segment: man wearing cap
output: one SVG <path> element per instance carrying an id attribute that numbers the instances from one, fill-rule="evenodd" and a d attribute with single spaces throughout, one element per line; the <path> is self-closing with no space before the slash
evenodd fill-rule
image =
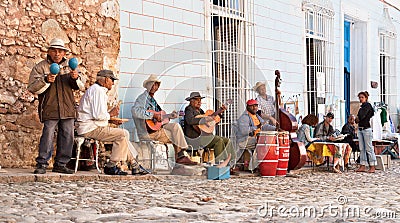
<path id="1" fill-rule="evenodd" d="M 69 60 L 66 58 L 66 54 L 69 50 L 64 46 L 63 40 L 56 38 L 51 40 L 47 53 L 47 58 L 34 66 L 30 74 L 28 86 L 28 90 L 33 93 L 38 95 L 39 103 L 38 109 L 40 121 L 44 124 L 39 145 L 39 154 L 36 160 L 36 165 L 35 174 L 45 174 L 48 162 L 52 156 L 53 149 L 53 139 L 55 131 L 57 128 L 57 148 L 53 172 L 71 174 L 75 172 L 65 166 L 71 158 L 74 138 L 74 123 L 76 111 L 73 90 L 84 90 L 84 84 L 85 80 L 78 69 L 72 70 L 68 65 Z M 50 64 L 57 63 L 60 69 L 58 74 L 50 74 Z"/>
<path id="2" fill-rule="evenodd" d="M 142 94 L 138 96 L 131 110 L 139 139 L 144 141 L 153 140 L 163 143 L 174 143 L 176 163 L 180 164 L 195 165 L 196 163 L 191 161 L 185 152 L 188 147 L 181 126 L 177 123 L 170 123 L 164 124 L 159 130 L 151 130 L 146 125 L 146 120 L 154 120 L 161 122 L 163 117 L 160 113 L 162 110 L 154 97 L 160 86 L 161 82 L 156 75 L 151 75 L 142 83 L 145 90 Z M 178 116 L 174 111 L 168 118 L 177 118 Z"/>
<path id="3" fill-rule="evenodd" d="M 320 123 L 316 125 L 314 132 L 314 138 L 318 138 L 322 140 L 322 141 L 326 141 L 330 140 L 331 141 L 335 139 L 335 137 L 333 136 L 335 132 L 333 127 L 331 124 L 334 118 L 334 114 L 330 112 L 328 112 L 325 116 L 323 121 Z"/>
<path id="4" fill-rule="evenodd" d="M 276 129 L 276 127 L 268 124 L 257 114 L 258 108 L 258 103 L 256 99 L 251 99 L 246 102 L 246 111 L 239 117 L 238 122 L 237 140 L 240 147 L 249 147 L 254 149 L 256 144 L 256 135 L 261 131 L 272 131 Z"/>
<path id="5" fill-rule="evenodd" d="M 266 88 L 266 84 L 263 82 L 257 82 L 253 89 L 255 91 L 259 94 L 256 98 L 258 104 L 258 108 L 260 112 L 261 111 L 260 115 L 267 123 L 272 125 L 276 125 L 275 113 L 276 111 L 275 105 L 275 101 L 273 97 L 267 94 Z"/>
<path id="6" fill-rule="evenodd" d="M 258 108 L 258 103 L 256 99 L 251 99 L 246 102 L 246 111 L 239 117 L 238 122 L 238 127 L 236 132 L 237 140 L 238 145 L 240 149 L 243 149 L 252 151 L 255 149 L 257 142 L 257 137 L 256 139 L 257 134 L 261 131 L 272 131 L 276 129 L 276 127 L 268 124 L 257 114 Z M 256 167 L 255 160 L 252 162 L 249 160 L 246 161 L 252 163 L 249 167 L 250 171 Z"/>
<path id="7" fill-rule="evenodd" d="M 78 134 L 90 138 L 102 141 L 112 142 L 113 144 L 110 160 L 104 168 L 104 173 L 112 175 L 126 175 L 128 174 L 120 169 L 121 162 L 134 162 L 138 154 L 136 150 L 130 142 L 129 139 L 129 133 L 127 130 L 119 128 L 113 128 L 108 126 L 108 122 L 118 125 L 122 124 L 122 122 L 118 120 L 110 120 L 110 117 L 118 116 L 119 112 L 119 106 L 112 108 L 108 113 L 108 108 L 107 104 L 108 98 L 107 92 L 112 89 L 115 80 L 118 80 L 111 70 L 102 70 L 97 73 L 96 82 L 90 87 L 86 91 L 80 101 L 78 109 L 78 117 L 76 125 Z"/>
<path id="8" fill-rule="evenodd" d="M 228 138 L 222 137 L 201 131 L 198 125 L 201 124 L 209 124 L 214 121 L 217 114 L 214 113 L 213 115 L 204 117 L 198 117 L 206 114 L 201 108 L 201 101 L 204 97 L 201 96 L 199 92 L 191 92 L 189 97 L 184 100 L 191 102 L 185 109 L 184 122 L 184 132 L 188 143 L 197 148 L 201 148 L 205 147 L 214 149 L 216 160 L 218 162 L 227 158 L 228 152 L 232 154 L 232 149 L 230 141 Z M 221 112 L 225 111 L 226 109 L 225 105 L 221 105 Z"/>

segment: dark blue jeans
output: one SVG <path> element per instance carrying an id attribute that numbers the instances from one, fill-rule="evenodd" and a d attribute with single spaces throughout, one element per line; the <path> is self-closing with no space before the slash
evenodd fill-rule
<path id="1" fill-rule="evenodd" d="M 74 137 L 74 119 L 62 119 L 58 120 L 50 120 L 44 121 L 44 126 L 42 131 L 42 135 L 40 139 L 39 148 L 39 154 L 36 159 L 37 167 L 48 167 L 48 162 L 52 156 L 52 153 L 54 149 L 53 144 L 53 140 L 56 129 L 58 129 L 57 138 L 57 147 L 55 161 L 55 165 L 64 166 L 70 161 L 72 153 Z"/>

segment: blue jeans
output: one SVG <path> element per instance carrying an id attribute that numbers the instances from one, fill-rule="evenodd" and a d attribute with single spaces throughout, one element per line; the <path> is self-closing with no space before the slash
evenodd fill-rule
<path id="1" fill-rule="evenodd" d="M 36 160 L 37 164 L 35 165 L 38 167 L 48 167 L 48 162 L 52 156 L 52 153 L 54 149 L 53 142 L 54 134 L 56 130 L 56 127 L 58 127 L 57 140 L 57 147 L 55 161 L 55 165 L 60 166 L 64 166 L 70 161 L 72 153 L 74 137 L 74 119 L 61 119 L 57 120 L 48 120 L 44 121 L 44 126 L 42 131 L 42 135 L 40 139 L 39 148 L 39 154 Z"/>
<path id="2" fill-rule="evenodd" d="M 377 161 L 374 150 L 372 142 L 373 137 L 372 134 L 372 130 L 373 129 L 369 128 L 367 129 L 359 130 L 358 133 L 359 144 L 360 154 L 360 164 L 363 165 L 367 166 L 367 165 L 371 166 L 375 166 L 377 165 Z"/>

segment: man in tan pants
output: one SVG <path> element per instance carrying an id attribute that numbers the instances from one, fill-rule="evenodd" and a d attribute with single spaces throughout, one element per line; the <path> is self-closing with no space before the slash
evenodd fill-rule
<path id="1" fill-rule="evenodd" d="M 107 91 L 111 90 L 114 80 L 118 80 L 110 70 L 102 70 L 98 72 L 96 79 L 96 83 L 89 87 L 81 99 L 78 109 L 77 130 L 78 134 L 90 138 L 102 141 L 112 142 L 113 144 L 110 160 L 104 168 L 104 173 L 112 175 L 127 175 L 127 172 L 121 171 L 119 164 L 126 161 L 130 162 L 134 161 L 138 154 L 136 150 L 130 142 L 129 139 L 129 133 L 127 130 L 119 128 L 113 128 L 108 126 L 108 122 L 119 125 L 123 123 L 119 120 L 110 120 L 110 117 L 118 116 L 119 112 L 119 106 L 112 109 L 108 113 L 107 99 L 108 101 Z"/>
<path id="2" fill-rule="evenodd" d="M 160 125 L 164 119 L 175 118 L 179 116 L 174 112 L 167 116 L 161 114 L 162 109 L 154 98 L 154 94 L 159 88 L 161 82 L 155 75 L 151 75 L 148 79 L 143 82 L 143 86 L 146 90 L 137 98 L 134 105 L 131 110 L 137 131 L 140 140 L 154 140 L 163 143 L 174 143 L 176 163 L 187 165 L 196 165 L 196 162 L 192 162 L 185 152 L 188 147 L 182 128 L 178 123 L 169 123 Z M 160 124 L 158 128 L 151 129 L 148 124 L 147 120 L 152 120 L 156 123 Z"/>

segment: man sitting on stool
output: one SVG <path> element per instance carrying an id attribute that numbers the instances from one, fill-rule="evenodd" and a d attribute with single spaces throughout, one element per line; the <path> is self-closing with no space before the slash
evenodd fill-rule
<path id="1" fill-rule="evenodd" d="M 102 70 L 97 73 L 96 83 L 87 89 L 81 100 L 78 108 L 77 131 L 79 135 L 101 141 L 113 142 L 113 145 L 110 160 L 104 168 L 104 173 L 111 175 L 127 175 L 127 172 L 122 171 L 120 167 L 121 163 L 126 161 L 137 164 L 135 158 L 137 157 L 138 153 L 129 140 L 129 131 L 119 128 L 113 128 L 108 126 L 109 122 L 119 125 L 123 123 L 119 120 L 110 120 L 110 117 L 118 116 L 119 112 L 119 107 L 113 107 L 109 113 L 107 104 L 108 98 L 107 91 L 112 89 L 115 80 L 118 80 L 110 70 Z M 145 173 L 147 172 L 144 168 L 138 167 Z"/>
<path id="2" fill-rule="evenodd" d="M 201 101 L 204 97 L 201 96 L 199 92 L 191 92 L 190 96 L 185 99 L 186 101 L 190 101 L 190 104 L 185 108 L 184 125 L 184 132 L 187 142 L 193 146 L 197 148 L 201 148 L 205 147 L 214 149 L 215 155 L 215 160 L 217 163 L 222 160 L 224 160 L 228 157 L 228 153 L 232 154 L 233 150 L 232 145 L 231 147 L 230 139 L 212 134 L 204 131 L 198 126 L 202 124 L 205 125 L 212 125 L 216 115 L 204 116 L 205 112 L 201 108 L 202 103 Z M 226 106 L 222 104 L 221 108 L 221 112 L 226 111 Z"/>
<path id="3" fill-rule="evenodd" d="M 239 148 L 243 149 L 247 149 L 252 151 L 256 148 L 257 140 L 257 135 L 261 130 L 266 131 L 275 131 L 276 127 L 265 123 L 264 119 L 263 119 L 257 114 L 258 108 L 258 102 L 253 99 L 249 99 L 246 104 L 246 111 L 239 117 L 238 122 L 238 128 L 236 134 Z M 252 159 L 251 165 L 249 165 L 249 169 L 252 170 L 256 167 L 256 159 Z M 244 160 L 245 163 L 250 162 L 250 160 Z"/>

